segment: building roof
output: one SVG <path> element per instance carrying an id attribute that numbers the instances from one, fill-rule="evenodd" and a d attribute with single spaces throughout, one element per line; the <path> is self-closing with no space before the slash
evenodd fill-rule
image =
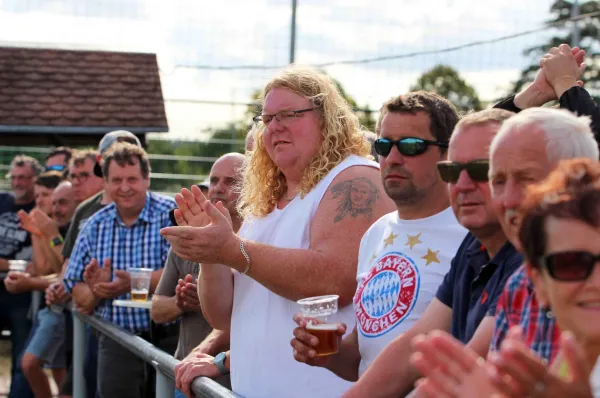
<path id="1" fill-rule="evenodd" d="M 102 134 L 117 129 L 126 129 L 138 134 L 149 132 L 164 132 L 168 130 L 156 54 L 7 47 L 0 47 L 0 133 L 13 133 Z"/>

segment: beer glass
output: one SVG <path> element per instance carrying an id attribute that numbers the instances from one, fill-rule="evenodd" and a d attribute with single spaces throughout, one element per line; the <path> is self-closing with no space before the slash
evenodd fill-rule
<path id="1" fill-rule="evenodd" d="M 339 351 L 339 339 L 337 331 L 338 327 L 338 323 L 327 323 L 327 317 L 336 313 L 338 308 L 338 300 L 339 296 L 335 295 L 327 295 L 302 299 L 297 301 L 301 308 L 301 313 L 308 321 L 306 328 L 309 333 L 318 338 L 318 345 L 314 347 L 317 356 L 325 356 L 334 354 Z"/>
<path id="2" fill-rule="evenodd" d="M 8 260 L 9 266 L 9 271 L 25 272 L 27 265 L 27 261 L 23 260 Z"/>
<path id="3" fill-rule="evenodd" d="M 154 269 L 146 268 L 128 268 L 127 270 L 130 275 L 131 279 L 131 301 L 144 302 L 148 300 L 149 289 L 150 285 L 151 275 Z"/>

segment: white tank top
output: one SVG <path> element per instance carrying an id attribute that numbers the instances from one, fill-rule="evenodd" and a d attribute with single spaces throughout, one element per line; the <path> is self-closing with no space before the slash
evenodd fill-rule
<path id="1" fill-rule="evenodd" d="M 325 369 L 309 366 L 295 361 L 290 343 L 296 325 L 292 318 L 300 310 L 297 304 L 270 291 L 250 277 L 234 272 L 234 297 L 231 326 L 231 379 L 233 391 L 246 398 L 287 397 L 315 398 L 320 397 L 340 397 L 352 384 Z M 238 234 L 243 238 L 282 248 L 309 249 L 310 225 L 316 211 L 330 184 L 341 171 L 353 166 L 366 166 L 380 168 L 377 163 L 352 154 L 334 168 L 302 199 L 298 196 L 283 209 L 275 209 L 265 217 L 245 220 Z M 353 308 L 349 305 L 337 313 L 333 322 L 346 322 L 348 332 L 352 331 L 355 322 Z"/>

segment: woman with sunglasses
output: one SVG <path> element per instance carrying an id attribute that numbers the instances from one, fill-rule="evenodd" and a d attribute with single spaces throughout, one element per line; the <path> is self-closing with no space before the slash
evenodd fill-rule
<path id="1" fill-rule="evenodd" d="M 532 281 L 540 303 L 551 309 L 561 330 L 571 332 L 585 354 L 583 366 L 589 376 L 600 354 L 600 269 L 597 265 L 600 259 L 600 178 L 600 164 L 586 159 L 577 159 L 564 162 L 542 183 L 530 189 L 524 203 L 519 237 Z M 568 365 L 559 358 L 558 368 L 561 376 L 568 378 L 572 372 Z"/>
<path id="2" fill-rule="evenodd" d="M 535 292 L 541 304 L 551 310 L 563 334 L 560 353 L 549 368 L 523 344 L 522 330 L 516 327 L 510 331 L 499 352 L 490 354 L 487 363 L 461 348 L 460 344 L 449 336 L 438 333 L 413 341 L 419 354 L 411 359 L 419 369 L 432 369 L 427 359 L 434 349 L 437 353 L 435 357 L 454 369 L 450 378 L 447 372 L 426 372 L 428 376 L 417 388 L 416 397 L 485 397 L 500 393 L 507 397 L 592 397 L 590 386 L 598 386 L 598 368 L 594 371 L 600 352 L 600 216 L 600 163 L 587 159 L 576 159 L 561 162 L 556 170 L 545 180 L 529 189 L 521 209 L 519 241 L 524 254 L 529 276 L 533 281 Z"/>

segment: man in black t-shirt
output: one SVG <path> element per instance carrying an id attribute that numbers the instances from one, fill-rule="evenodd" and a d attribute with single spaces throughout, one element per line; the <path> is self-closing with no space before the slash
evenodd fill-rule
<path id="1" fill-rule="evenodd" d="M 10 180 L 12 193 L 0 194 L 0 271 L 8 271 L 8 260 L 17 259 L 31 261 L 32 255 L 32 246 L 30 234 L 21 228 L 17 213 L 21 210 L 28 212 L 34 208 L 34 185 L 36 176 L 40 174 L 42 169 L 38 161 L 28 156 L 18 155 L 11 162 L 10 171 L 7 176 Z M 18 366 L 17 361 L 22 352 L 31 327 L 31 320 L 26 317 L 31 304 L 31 293 L 11 294 L 7 292 L 4 283 L 0 283 L 0 330 L 11 330 L 11 385 L 9 397 L 29 398 L 33 396 L 28 384 Z"/>
<path id="2" fill-rule="evenodd" d="M 11 163 L 10 171 L 7 177 L 11 182 L 12 193 L 6 193 L 0 194 L 0 270 L 8 270 L 8 260 L 15 259 L 30 261 L 32 253 L 31 246 L 31 240 L 29 234 L 20 227 L 17 213 L 20 209 L 29 212 L 34 206 L 34 185 L 36 176 L 41 172 L 41 167 L 36 159 L 26 156 L 16 156 Z"/>

